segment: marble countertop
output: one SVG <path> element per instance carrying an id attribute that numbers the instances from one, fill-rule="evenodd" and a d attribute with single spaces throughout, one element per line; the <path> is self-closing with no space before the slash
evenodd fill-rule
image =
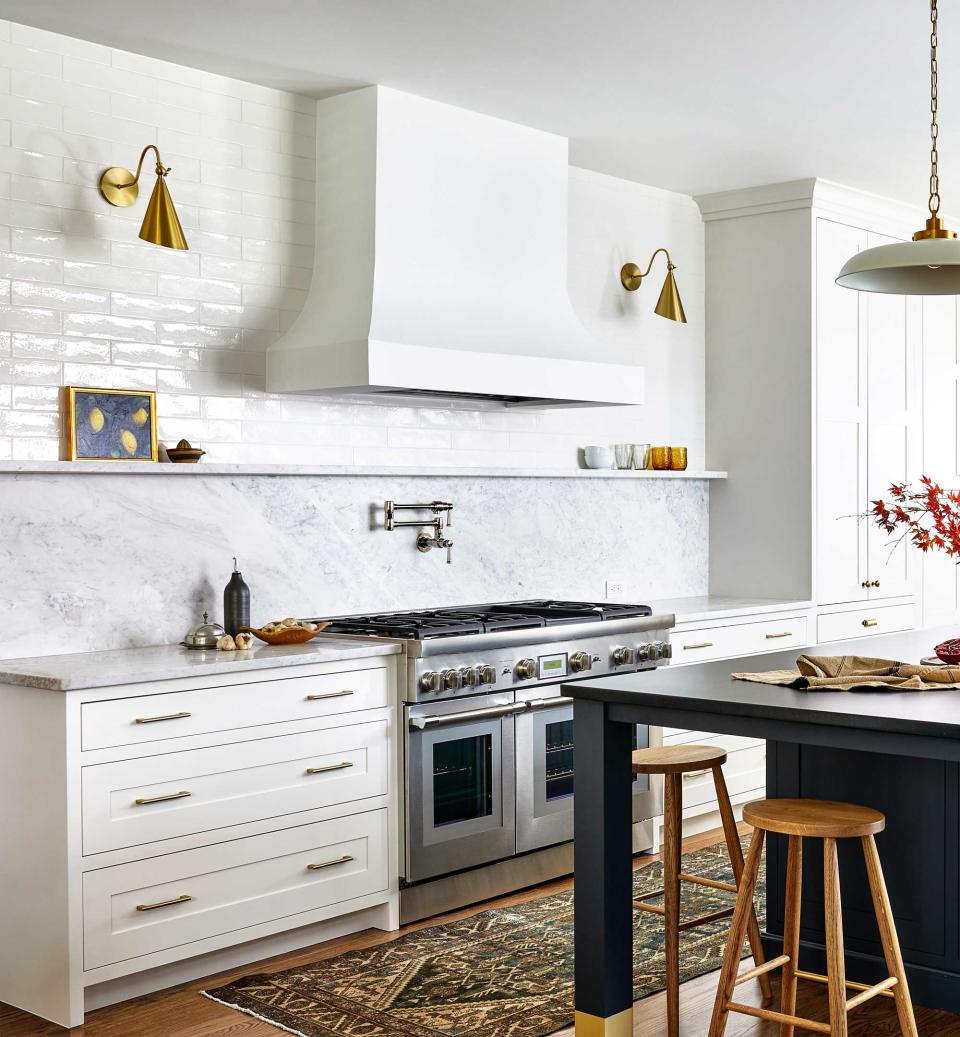
<path id="1" fill-rule="evenodd" d="M 802 611 L 812 607 L 812 601 L 774 598 L 745 598 L 726 596 L 705 595 L 701 596 L 660 599 L 649 602 L 655 614 L 674 613 L 677 623 L 685 623 L 764 615 L 790 611 Z"/>
<path id="2" fill-rule="evenodd" d="M 67 691 L 160 680 L 333 662 L 396 654 L 402 650 L 397 643 L 368 643 L 344 639 L 324 638 L 304 645 L 278 647 L 263 645 L 246 651 L 228 652 L 189 650 L 178 645 L 164 645 L 95 652 L 0 660 L 0 682 L 46 690 Z"/>

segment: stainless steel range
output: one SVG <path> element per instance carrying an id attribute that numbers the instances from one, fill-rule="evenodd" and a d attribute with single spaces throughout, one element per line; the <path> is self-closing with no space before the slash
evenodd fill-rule
<path id="1" fill-rule="evenodd" d="M 404 783 L 401 861 L 401 916 L 406 922 L 569 873 L 572 869 L 574 783 L 573 760 L 574 731 L 572 699 L 560 696 L 561 682 L 654 667 L 670 659 L 669 633 L 674 616 L 653 616 L 648 606 L 535 600 L 518 602 L 333 619 L 326 634 L 400 641 L 405 652 L 400 691 L 403 710 L 401 761 Z M 638 777 L 634 784 L 634 850 L 646 850 L 656 842 L 652 818 L 661 813 L 662 785 L 658 778 Z M 636 727 L 636 747 L 661 744 L 661 729 Z"/>

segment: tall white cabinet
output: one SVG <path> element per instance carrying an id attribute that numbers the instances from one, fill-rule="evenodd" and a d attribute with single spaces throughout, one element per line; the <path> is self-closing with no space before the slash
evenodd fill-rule
<path id="1" fill-rule="evenodd" d="M 836 286 L 834 278 L 846 260 L 861 249 L 908 237 L 922 216 L 912 209 L 815 179 L 700 197 L 705 222 L 707 354 L 706 418 L 708 465 L 721 459 L 731 478 L 710 493 L 711 593 L 813 600 L 817 610 L 812 638 L 823 641 L 913 627 L 921 621 L 921 558 L 906 542 L 897 547 L 861 516 L 892 482 L 915 479 L 924 467 L 924 432 L 933 433 L 924 411 L 924 299 L 862 294 Z"/>

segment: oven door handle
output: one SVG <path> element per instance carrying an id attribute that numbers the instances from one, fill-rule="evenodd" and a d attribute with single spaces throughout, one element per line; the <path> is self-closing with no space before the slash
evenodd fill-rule
<path id="1" fill-rule="evenodd" d="M 531 700 L 527 702 L 527 708 L 531 711 L 539 711 L 570 706 L 574 703 L 574 698 L 564 696 L 545 699 Z"/>
<path id="2" fill-rule="evenodd" d="M 507 705 L 451 714 L 420 716 L 409 717 L 409 730 L 414 731 L 421 731 L 428 727 L 438 727 L 478 720 L 486 720 L 514 716 L 525 711 L 527 707 L 525 703 L 516 703 Z"/>

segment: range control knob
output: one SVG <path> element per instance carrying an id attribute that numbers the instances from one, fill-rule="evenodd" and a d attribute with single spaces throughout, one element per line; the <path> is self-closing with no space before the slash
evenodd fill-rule
<path id="1" fill-rule="evenodd" d="M 442 675 L 434 671 L 427 671 L 420 677 L 419 684 L 421 690 L 425 692 L 439 692 L 442 688 Z"/>
<path id="2" fill-rule="evenodd" d="M 673 655 L 672 646 L 669 642 L 659 642 L 659 657 L 663 659 L 671 659 Z"/>
<path id="3" fill-rule="evenodd" d="M 612 658 L 615 666 L 620 666 L 629 665 L 634 663 L 636 657 L 633 649 L 626 647 L 619 647 L 614 650 Z"/>
<path id="4" fill-rule="evenodd" d="M 640 644 L 637 649 L 637 661 L 641 662 L 646 661 L 656 661 L 659 657 L 659 647 L 657 642 Z"/>
<path id="5" fill-rule="evenodd" d="M 481 664 L 476 668 L 480 685 L 492 685 L 496 683 L 496 671 L 493 666 L 486 664 Z"/>
<path id="6" fill-rule="evenodd" d="M 459 689 L 462 685 L 460 671 L 453 669 L 449 669 L 442 672 L 443 685 L 445 689 L 452 690 Z"/>
<path id="7" fill-rule="evenodd" d="M 516 665 L 516 674 L 518 679 L 522 680 L 526 680 L 535 678 L 537 674 L 537 665 L 535 659 L 527 658 L 519 661 Z"/>
<path id="8" fill-rule="evenodd" d="M 462 687 L 475 687 L 480 683 L 478 669 L 477 667 L 464 667 L 459 670 Z"/>
<path id="9" fill-rule="evenodd" d="M 571 669 L 574 673 L 579 673 L 590 669 L 591 665 L 591 659 L 588 653 L 582 651 L 578 651 L 571 654 L 569 661 Z"/>

